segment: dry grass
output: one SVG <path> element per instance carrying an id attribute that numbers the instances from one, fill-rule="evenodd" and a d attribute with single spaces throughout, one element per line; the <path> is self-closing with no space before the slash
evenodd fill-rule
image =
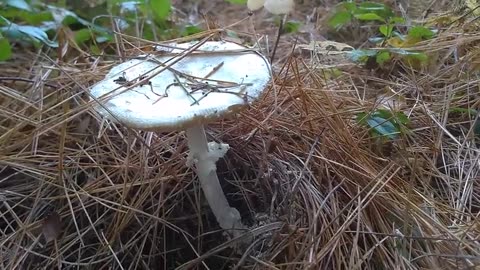
<path id="1" fill-rule="evenodd" d="M 230 201 L 259 235 L 248 247 L 234 248 L 236 240 L 227 240 L 216 224 L 193 173 L 185 165 L 187 147 L 183 132 L 159 133 L 135 131 L 114 123 L 104 123 L 90 108 L 87 89 L 105 74 L 116 58 L 92 56 L 69 47 L 64 61 L 50 58 L 48 53 L 20 52 L 12 62 L 1 65 L 0 107 L 0 269 L 225 269 L 229 267 L 236 269 L 476 269 L 480 264 L 480 225 L 478 218 L 480 208 L 479 143 L 473 132 L 474 116 L 448 113 L 450 108 L 479 108 L 478 47 L 480 35 L 464 33 L 459 27 L 449 29 L 418 48 L 431 53 L 432 65 L 416 71 L 398 61 L 387 72 L 369 71 L 360 66 L 345 71 L 336 79 L 326 79 L 324 74 L 309 67 L 308 60 L 293 56 L 286 37 L 281 47 L 276 76 L 263 98 L 238 117 L 209 125 L 208 137 L 231 144 L 231 149 L 217 167 Z M 356 113 L 372 110 L 381 105 L 377 98 L 386 88 L 392 99 L 403 100 L 397 109 L 405 112 L 411 120 L 410 132 L 388 142 L 373 138 L 367 129 L 354 121 Z M 122 55 L 135 54 L 137 48 L 125 37 Z"/>

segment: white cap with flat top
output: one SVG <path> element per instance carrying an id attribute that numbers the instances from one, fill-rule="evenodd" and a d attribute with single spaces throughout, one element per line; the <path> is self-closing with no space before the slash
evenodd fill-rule
<path id="1" fill-rule="evenodd" d="M 266 87 L 270 79 L 270 67 L 268 61 L 260 54 L 235 43 L 210 41 L 206 42 L 197 49 L 163 71 L 149 79 L 145 80 L 176 59 L 175 54 L 181 53 L 185 50 L 176 49 L 163 56 L 141 57 L 124 62 L 112 68 L 103 80 L 93 86 L 90 91 L 91 95 L 97 99 L 103 96 L 107 99 L 95 108 L 104 116 L 114 115 L 116 119 L 127 126 L 138 129 L 159 131 L 184 129 L 192 125 L 205 124 L 213 120 L 235 113 L 259 97 Z M 184 43 L 175 46 L 179 48 L 187 49 L 196 43 Z M 139 84 L 141 80 L 145 81 Z"/>

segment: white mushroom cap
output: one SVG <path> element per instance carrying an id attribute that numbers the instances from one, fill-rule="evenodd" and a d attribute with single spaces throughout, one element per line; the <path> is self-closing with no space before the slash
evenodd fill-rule
<path id="1" fill-rule="evenodd" d="M 156 75 L 149 80 L 151 84 L 139 85 L 138 82 L 153 75 L 172 62 L 178 60 L 178 53 L 185 51 L 181 49 L 176 49 L 167 55 L 145 58 L 132 59 L 112 68 L 103 80 L 93 86 L 90 91 L 92 96 L 101 102 L 95 108 L 98 112 L 107 117 L 112 118 L 111 113 L 122 123 L 130 127 L 145 130 L 166 130 L 183 129 L 196 125 L 205 124 L 216 119 L 230 115 L 240 110 L 260 96 L 270 80 L 270 66 L 267 60 L 260 54 L 235 43 L 218 41 L 211 41 L 203 44 L 193 53 L 187 55 L 167 69 Z M 176 48 L 188 49 L 196 43 L 176 44 Z M 182 74 L 191 75 L 190 79 Z M 134 83 L 138 84 L 134 87 L 130 87 Z M 178 77 L 181 83 L 177 82 Z"/>
<path id="2" fill-rule="evenodd" d="M 254 11 L 261 8 L 263 6 L 270 12 L 277 15 L 282 14 L 286 14 L 292 11 L 294 7 L 294 1 L 292 0 L 248 0 L 247 2 L 247 6 L 250 10 Z"/>
<path id="3" fill-rule="evenodd" d="M 248 0 L 247 3 L 247 7 L 251 10 L 257 10 L 261 8 L 265 4 L 265 0 Z"/>
<path id="4" fill-rule="evenodd" d="M 294 6 L 294 1 L 292 0 L 267 0 L 264 5 L 265 8 L 270 12 L 274 14 L 286 14 L 292 11 Z"/>

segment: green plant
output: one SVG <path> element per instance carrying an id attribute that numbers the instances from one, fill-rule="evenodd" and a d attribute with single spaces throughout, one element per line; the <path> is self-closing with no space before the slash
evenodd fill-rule
<path id="1" fill-rule="evenodd" d="M 372 112 L 364 112 L 357 114 L 356 119 L 357 123 L 369 127 L 372 135 L 385 137 L 389 139 L 395 139 L 398 135 L 402 133 L 406 133 L 408 130 L 407 126 L 410 122 L 407 116 L 402 112 L 393 112 L 389 110 L 383 109 L 377 109 Z"/>
<path id="2" fill-rule="evenodd" d="M 432 38 L 436 35 L 435 31 L 423 26 L 414 26 L 408 29 L 405 34 L 399 30 L 405 28 L 405 19 L 395 15 L 394 11 L 385 4 L 366 1 L 359 4 L 349 1 L 338 4 L 328 22 L 329 27 L 338 30 L 347 25 L 355 21 L 362 23 L 370 23 L 377 27 L 379 35 L 369 38 L 370 42 L 374 44 L 381 49 L 367 50 L 357 50 L 352 52 L 351 56 L 354 61 L 365 62 L 370 58 L 374 58 L 377 64 L 382 65 L 395 57 L 399 58 L 415 65 L 417 63 L 423 64 L 427 62 L 428 58 L 425 53 L 408 49 L 423 40 L 427 40 Z"/>
<path id="3" fill-rule="evenodd" d="M 329 20 L 328 25 L 333 28 L 338 29 L 350 23 L 355 19 L 368 22 L 375 21 L 383 23 L 400 19 L 403 20 L 403 18 L 394 16 L 394 12 L 387 6 L 383 4 L 379 3 L 369 2 L 363 2 L 358 4 L 351 1 L 347 1 L 339 4 L 336 7 L 333 14 Z"/>
<path id="4" fill-rule="evenodd" d="M 92 14 L 92 18 L 85 18 L 63 7 L 33 1 L 17 0 L 6 0 L 0 2 L 0 61 L 8 60 L 12 55 L 12 44 L 37 47 L 43 45 L 54 48 L 58 47 L 57 37 L 61 28 L 68 29 L 66 38 L 78 46 L 85 45 L 93 51 L 99 51 L 97 44 L 113 40 L 113 31 L 110 30 L 112 17 L 121 31 L 148 39 L 161 39 L 166 37 L 186 35 L 201 31 L 197 26 L 185 26 L 179 27 L 167 21 L 171 10 L 171 0 L 146 0 L 132 1 L 120 0 L 108 1 L 100 6 L 99 11 Z M 141 32 L 138 32 L 138 25 L 140 18 L 144 18 Z"/>
<path id="5" fill-rule="evenodd" d="M 289 20 L 285 22 L 284 29 L 284 33 L 295 33 L 299 31 L 302 24 L 300 22 L 291 20 Z"/>
<path id="6" fill-rule="evenodd" d="M 96 42 L 108 41 L 111 32 L 105 28 L 95 25 L 71 12 L 63 8 L 44 4 L 31 4 L 22 0 L 10 0 L 0 3 L 0 52 L 0 61 L 8 60 L 12 54 L 12 43 L 21 44 L 27 46 L 37 46 L 44 45 L 54 48 L 58 47 L 58 43 L 55 39 L 58 30 L 62 27 L 69 27 L 73 34 L 73 40 L 80 42 L 85 42 L 93 37 L 97 37 Z M 84 29 L 88 29 L 87 34 Z"/>
<path id="7" fill-rule="evenodd" d="M 276 16 L 274 19 L 275 25 L 278 27 L 282 27 L 282 34 L 287 33 L 297 33 L 300 29 L 302 27 L 302 23 L 298 21 L 294 20 L 287 20 L 284 22 L 283 22 L 283 18 Z"/>

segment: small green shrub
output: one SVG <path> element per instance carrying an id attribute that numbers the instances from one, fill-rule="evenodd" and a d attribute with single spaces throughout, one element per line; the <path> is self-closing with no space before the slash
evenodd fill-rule
<path id="1" fill-rule="evenodd" d="M 0 2 L 0 61 L 8 60 L 12 55 L 12 43 L 28 46 L 33 46 L 37 47 L 43 45 L 54 48 L 58 47 L 56 37 L 60 28 L 65 27 L 69 28 L 73 34 L 71 38 L 77 46 L 84 45 L 95 51 L 99 51 L 97 44 L 113 40 L 113 30 L 110 31 L 112 14 L 117 14 L 122 15 L 117 17 L 113 15 L 113 18 L 121 30 L 131 34 L 140 34 L 140 37 L 149 39 L 167 37 L 192 34 L 201 30 L 194 26 L 177 27 L 167 21 L 171 11 L 171 0 L 144 0 L 134 1 L 118 0 L 108 1 L 99 8 L 100 15 L 94 14 L 92 18 L 84 18 L 63 7 L 22 0 L 6 0 Z M 140 18 L 144 18 L 145 25 L 141 33 L 131 33 L 136 30 L 134 26 Z M 153 32 L 161 32 L 157 35 L 151 33 Z"/>
<path id="2" fill-rule="evenodd" d="M 381 3 L 368 2 L 356 3 L 349 1 L 338 4 L 328 22 L 329 27 L 333 29 L 338 30 L 356 21 L 361 24 L 368 23 L 378 27 L 378 35 L 369 38 L 369 41 L 381 49 L 369 50 L 359 50 L 352 52 L 351 56 L 353 61 L 365 62 L 370 58 L 374 57 L 377 64 L 382 65 L 388 62 L 395 57 L 399 58 L 407 62 L 415 65 L 418 63 L 421 65 L 426 63 L 428 58 L 425 53 L 407 49 L 421 41 L 431 39 L 435 37 L 436 33 L 435 31 L 423 26 L 414 26 L 409 28 L 404 34 L 400 30 L 405 28 L 405 19 L 395 15 L 394 11 L 386 5 Z"/>

